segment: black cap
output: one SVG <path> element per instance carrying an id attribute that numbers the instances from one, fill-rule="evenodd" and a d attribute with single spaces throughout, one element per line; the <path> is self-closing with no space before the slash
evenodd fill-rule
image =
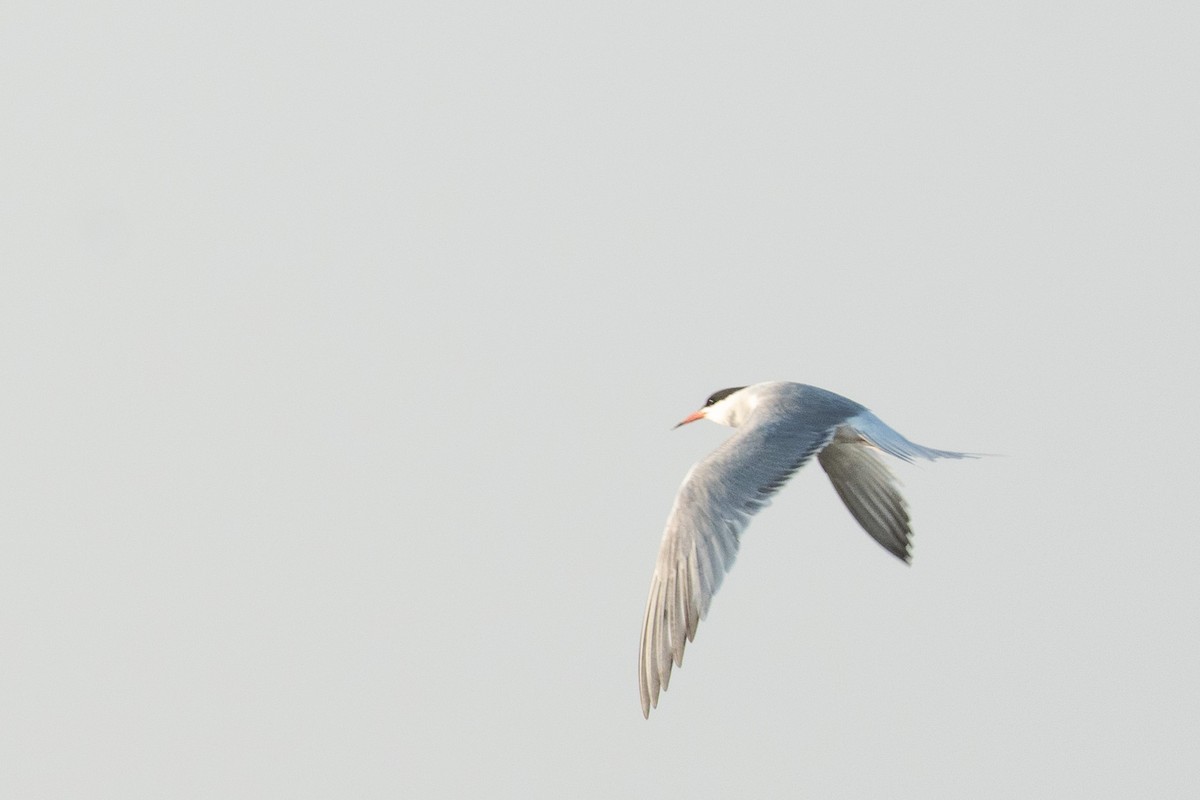
<path id="1" fill-rule="evenodd" d="M 711 406 L 732 394 L 746 387 L 742 386 L 723 389 L 712 394 L 705 403 L 705 407 Z"/>

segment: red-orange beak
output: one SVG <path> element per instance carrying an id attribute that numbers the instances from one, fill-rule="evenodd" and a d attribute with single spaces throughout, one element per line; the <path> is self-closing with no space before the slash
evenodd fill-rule
<path id="1" fill-rule="evenodd" d="M 705 410 L 703 408 L 694 412 L 673 427 L 674 430 L 681 426 L 704 418 L 705 414 Z"/>

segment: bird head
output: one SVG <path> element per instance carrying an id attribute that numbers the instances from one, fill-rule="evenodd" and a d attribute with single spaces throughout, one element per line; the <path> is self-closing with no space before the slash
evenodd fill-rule
<path id="1" fill-rule="evenodd" d="M 718 391 L 709 396 L 704 405 L 677 424 L 675 428 L 700 419 L 706 419 L 726 426 L 737 427 L 753 406 L 749 393 L 742 391 L 749 387 L 733 387 Z"/>

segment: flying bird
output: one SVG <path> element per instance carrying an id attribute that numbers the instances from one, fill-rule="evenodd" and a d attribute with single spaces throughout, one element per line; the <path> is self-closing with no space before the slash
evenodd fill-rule
<path id="1" fill-rule="evenodd" d="M 713 598 L 736 557 L 741 537 L 753 515 L 770 503 L 772 497 L 814 454 L 853 517 L 888 552 L 909 563 L 911 529 L 906 505 L 880 451 L 904 460 L 973 457 L 973 454 L 933 449 L 911 442 L 858 403 L 824 389 L 792 382 L 767 382 L 715 391 L 700 409 L 683 419 L 675 428 L 704 418 L 737 431 L 710 455 L 691 468 L 677 494 L 665 528 L 647 602 L 639 654 L 639 679 L 642 711 L 646 718 L 668 686 L 672 665 L 681 666 L 686 641 L 693 641 L 699 621 L 706 616 Z"/>

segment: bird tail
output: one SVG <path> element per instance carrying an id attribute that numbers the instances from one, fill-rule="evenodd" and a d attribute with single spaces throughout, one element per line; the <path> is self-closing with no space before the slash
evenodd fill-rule
<path id="1" fill-rule="evenodd" d="M 931 460 L 940 459 L 978 458 L 981 454 L 942 450 L 926 447 L 912 442 L 893 429 L 869 411 L 865 411 L 849 423 L 872 444 L 887 453 L 908 462 L 912 462 L 916 457 Z"/>

